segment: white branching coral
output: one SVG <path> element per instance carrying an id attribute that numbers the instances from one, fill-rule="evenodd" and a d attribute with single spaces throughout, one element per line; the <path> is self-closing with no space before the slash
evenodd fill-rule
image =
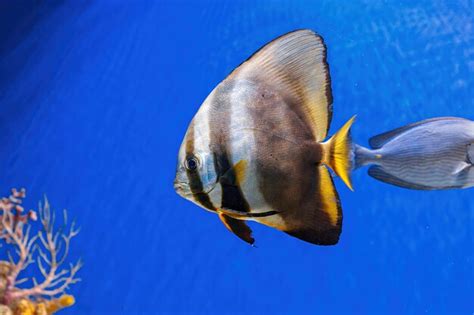
<path id="1" fill-rule="evenodd" d="M 81 280 L 76 275 L 82 265 L 81 261 L 65 266 L 70 247 L 70 242 L 79 232 L 74 223 L 69 224 L 66 211 L 64 211 L 64 221 L 61 228 L 55 228 L 56 215 L 51 210 L 48 201 L 45 197 L 44 204 L 39 203 L 38 214 L 31 210 L 26 213 L 21 204 L 26 195 L 24 189 L 20 191 L 13 189 L 11 196 L 0 200 L 0 245 L 7 250 L 8 261 L 0 261 L 0 303 L 11 308 L 15 314 L 51 314 L 60 309 L 74 303 L 73 296 L 64 295 L 69 286 Z M 35 277 L 19 279 L 21 274 L 29 265 L 35 265 L 41 275 L 40 282 Z M 41 224 L 36 233 L 32 233 L 32 222 L 39 220 Z"/>

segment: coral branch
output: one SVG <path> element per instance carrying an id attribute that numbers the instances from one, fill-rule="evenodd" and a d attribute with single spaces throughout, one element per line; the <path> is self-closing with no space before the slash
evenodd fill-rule
<path id="1" fill-rule="evenodd" d="M 8 254 L 9 261 L 0 261 L 0 304 L 13 305 L 16 301 L 18 305 L 30 305 L 23 301 L 36 301 L 45 307 L 44 301 L 48 300 L 52 303 L 46 305 L 57 305 L 53 309 L 57 310 L 74 302 L 73 297 L 64 295 L 69 286 L 81 280 L 76 276 L 82 265 L 80 260 L 74 264 L 70 264 L 68 268 L 63 267 L 69 253 L 71 239 L 79 233 L 74 222 L 68 226 L 66 210 L 64 213 L 64 227 L 55 230 L 55 216 L 51 209 L 48 201 L 45 197 L 43 206 L 40 202 L 38 211 L 41 227 L 36 236 L 30 237 L 31 227 L 29 223 L 37 219 L 36 212 L 30 211 L 25 214 L 21 204 L 26 195 L 24 189 L 20 191 L 12 190 L 11 197 L 0 199 L 0 246 L 12 246 L 15 250 L 16 255 Z M 43 280 L 39 283 L 35 278 L 31 278 L 32 288 L 19 288 L 19 284 L 26 283 L 28 279 L 18 279 L 20 273 L 34 263 L 36 264 Z M 68 233 L 62 232 L 68 228 Z"/>

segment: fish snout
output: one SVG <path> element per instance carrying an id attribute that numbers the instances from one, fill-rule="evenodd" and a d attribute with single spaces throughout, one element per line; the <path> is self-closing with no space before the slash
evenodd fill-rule
<path id="1" fill-rule="evenodd" d="M 174 181 L 174 188 L 177 193 L 182 196 L 188 195 L 190 192 L 190 188 L 188 184 L 184 182 L 176 181 Z"/>

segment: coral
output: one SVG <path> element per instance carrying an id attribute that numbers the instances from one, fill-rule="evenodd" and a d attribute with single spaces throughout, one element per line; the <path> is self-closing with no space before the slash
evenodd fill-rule
<path id="1" fill-rule="evenodd" d="M 38 212 L 41 225 L 36 235 L 30 237 L 32 223 L 38 219 L 36 212 L 32 210 L 25 212 L 21 204 L 26 195 L 25 190 L 17 190 L 13 189 L 10 197 L 0 199 L 0 246 L 8 247 L 15 250 L 8 252 L 8 261 L 0 261 L 0 315 L 6 314 L 19 315 L 35 315 L 52 314 L 63 308 L 73 305 L 75 301 L 73 297 L 65 293 L 69 286 L 81 280 L 76 275 L 82 265 L 81 260 L 64 268 L 65 261 L 69 253 L 70 242 L 79 232 L 74 223 L 68 224 L 66 211 L 64 211 L 64 225 L 61 229 L 55 230 L 55 214 L 51 212 L 50 206 L 46 197 L 43 206 L 40 202 Z M 36 265 L 43 280 L 39 282 L 34 278 L 18 279 L 21 273 L 31 265 Z M 25 283 L 31 284 L 27 287 Z"/>
<path id="2" fill-rule="evenodd" d="M 52 314 L 64 308 L 71 306 L 75 303 L 75 300 L 73 296 L 69 295 L 63 295 L 59 297 L 59 298 L 48 301 L 44 303 L 47 314 Z"/>
<path id="3" fill-rule="evenodd" d="M 13 315 L 13 313 L 11 309 L 7 306 L 5 305 L 1 305 L 0 303 L 0 315 Z"/>
<path id="4" fill-rule="evenodd" d="M 15 301 L 12 305 L 12 309 L 15 315 L 17 314 L 20 315 L 35 315 L 35 310 L 36 306 L 35 306 L 34 302 L 31 301 L 26 299 L 20 299 L 22 300 Z"/>

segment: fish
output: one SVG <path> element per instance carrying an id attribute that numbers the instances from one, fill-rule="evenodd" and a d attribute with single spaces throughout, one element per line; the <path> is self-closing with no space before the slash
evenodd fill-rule
<path id="1" fill-rule="evenodd" d="M 352 165 L 350 128 L 355 117 L 351 118 L 338 132 L 326 140 L 332 117 L 332 99 L 330 76 L 326 48 L 322 37 L 311 30 L 305 29 L 291 32 L 275 39 L 264 46 L 229 74 L 207 97 L 191 121 L 179 150 L 174 187 L 177 193 L 202 208 L 216 214 L 227 229 L 246 242 L 253 245 L 255 241 L 247 221 L 254 221 L 281 231 L 304 241 L 318 245 L 333 245 L 338 243 L 342 228 L 342 207 L 329 168 L 352 190 L 350 175 Z"/>
<path id="2" fill-rule="evenodd" d="M 369 175 L 376 179 L 386 183 L 405 188 L 419 190 L 440 190 L 469 188 L 474 186 L 474 122 L 467 119 L 455 117 L 440 117 L 421 121 L 381 134 L 370 139 L 370 149 L 354 144 L 354 169 L 367 165 L 371 165 L 368 171 Z"/>

